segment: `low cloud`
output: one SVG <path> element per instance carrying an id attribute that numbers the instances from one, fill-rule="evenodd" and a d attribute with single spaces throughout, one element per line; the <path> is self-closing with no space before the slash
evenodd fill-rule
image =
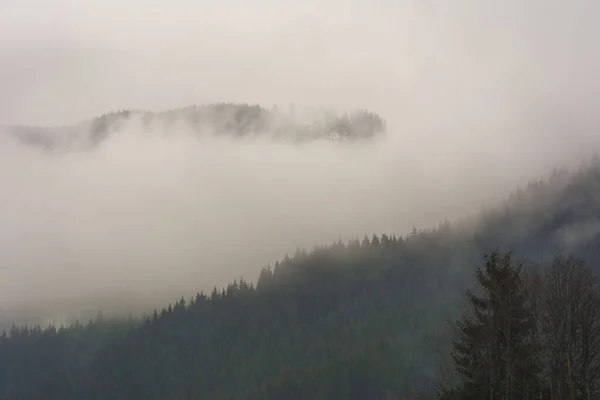
<path id="1" fill-rule="evenodd" d="M 340 109 L 366 108 L 381 114 L 387 121 L 388 134 L 383 139 L 359 145 L 318 141 L 303 145 L 256 139 L 239 140 L 189 135 L 183 127 L 144 127 L 131 119 L 96 150 L 45 154 L 0 134 L 0 300 L 9 306 L 122 292 L 145 299 L 171 298 L 220 285 L 242 275 L 252 280 L 263 265 L 301 247 L 382 232 L 401 234 L 470 212 L 504 197 L 518 184 L 543 176 L 555 166 L 572 166 L 599 149 L 600 51 L 594 39 L 600 35 L 595 19 L 599 6 L 586 0 L 485 3 L 470 0 L 391 3 L 387 1 L 342 3 L 334 0 L 272 6 L 260 1 L 242 10 L 236 1 L 208 2 L 103 1 L 102 6 L 64 1 L 4 0 L 0 8 L 0 123 L 71 124 L 109 111 L 130 108 L 159 110 L 220 101 L 247 102 L 265 105 L 332 105 Z"/>

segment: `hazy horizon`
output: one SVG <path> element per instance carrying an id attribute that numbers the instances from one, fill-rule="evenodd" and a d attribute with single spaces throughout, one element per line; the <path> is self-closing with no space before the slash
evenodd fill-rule
<path id="1" fill-rule="evenodd" d="M 330 106 L 340 109 L 364 108 L 378 113 L 387 121 L 387 136 L 362 146 L 316 142 L 301 147 L 268 141 L 194 138 L 181 127 L 164 134 L 158 126 L 146 131 L 133 119 L 95 151 L 49 155 L 0 136 L 0 299 L 6 304 L 125 291 L 150 295 L 164 291 L 174 298 L 243 276 L 254 280 L 261 267 L 299 248 L 378 233 L 406 234 L 412 227 L 427 228 L 446 218 L 454 219 L 507 195 L 515 186 L 543 176 L 556 166 L 573 166 L 600 149 L 598 109 L 600 105 L 600 49 L 594 43 L 600 32 L 594 20 L 600 5 L 586 0 L 487 3 L 459 0 L 451 5 L 438 1 L 334 1 L 271 4 L 261 0 L 251 6 L 232 0 L 216 3 L 179 0 L 168 3 L 138 0 L 71 3 L 65 0 L 4 0 L 0 5 L 0 124 L 58 125 L 75 123 L 107 112 L 123 109 L 161 110 L 215 102 L 248 102 L 266 106 Z"/>

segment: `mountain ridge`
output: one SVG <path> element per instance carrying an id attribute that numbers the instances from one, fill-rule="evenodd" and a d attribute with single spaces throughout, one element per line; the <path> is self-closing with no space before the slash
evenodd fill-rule
<path id="1" fill-rule="evenodd" d="M 304 116 L 293 110 L 285 112 L 275 107 L 269 110 L 259 105 L 243 103 L 212 103 L 214 104 L 193 105 L 181 108 L 155 112 L 132 109 L 110 112 L 76 124 L 44 127 L 40 126 L 15 125 L 5 126 L 4 130 L 10 135 L 27 144 L 51 150 L 67 146 L 94 148 L 114 134 L 127 123 L 135 119 L 141 129 L 148 129 L 155 127 L 167 131 L 173 127 L 187 130 L 192 134 L 200 136 L 207 134 L 235 137 L 268 136 L 277 139 L 301 143 L 322 139 L 335 141 L 369 139 L 384 133 L 386 128 L 386 123 L 378 114 L 365 110 L 356 110 L 346 113 L 337 113 L 329 109 L 323 108 L 313 111 Z"/>

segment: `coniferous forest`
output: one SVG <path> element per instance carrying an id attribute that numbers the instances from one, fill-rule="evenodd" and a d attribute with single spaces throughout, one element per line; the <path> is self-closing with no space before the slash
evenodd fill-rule
<path id="1" fill-rule="evenodd" d="M 86 148 L 95 148 L 121 129 L 123 125 L 132 122 L 146 130 L 159 126 L 165 130 L 176 129 L 184 130 L 191 134 L 199 136 L 210 134 L 217 136 L 238 138 L 264 136 L 274 139 L 290 141 L 296 143 L 304 143 L 316 140 L 346 141 L 372 138 L 385 132 L 387 123 L 376 113 L 365 110 L 356 110 L 340 113 L 328 108 L 324 108 L 311 112 L 309 116 L 299 115 L 294 106 L 289 110 L 282 110 L 275 107 L 270 110 L 255 104 L 223 103 L 216 103 L 191 106 L 159 112 L 153 112 L 141 110 L 126 110 L 111 112 L 77 124 L 66 126 L 25 126 L 19 125 L 6 127 L 7 132 L 22 142 L 38 147 L 51 150 L 72 146 L 82 146 Z"/>
<path id="2" fill-rule="evenodd" d="M 435 229 L 417 230 L 403 236 L 377 234 L 307 250 L 301 249 L 262 270 L 256 283 L 239 280 L 191 298 L 181 298 L 145 317 L 121 319 L 104 316 L 65 327 L 14 327 L 0 337 L 0 399 L 427 399 L 600 399 L 600 290 L 597 279 L 600 268 L 600 164 L 597 159 L 574 172 L 556 171 L 547 179 L 533 182 L 510 195 L 503 204 L 470 220 L 440 223 Z"/>

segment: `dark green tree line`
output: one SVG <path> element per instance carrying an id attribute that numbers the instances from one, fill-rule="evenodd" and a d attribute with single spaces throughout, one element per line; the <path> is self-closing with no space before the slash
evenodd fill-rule
<path id="1" fill-rule="evenodd" d="M 525 188 L 502 207 L 481 215 L 476 224 L 453 225 L 443 223 L 433 230 L 411 232 L 408 236 L 373 235 L 297 253 L 263 269 L 256 283 L 240 280 L 190 299 L 180 299 L 148 316 L 133 321 L 104 319 L 62 328 L 15 328 L 0 338 L 0 391 L 6 399 L 264 399 L 387 399 L 413 395 L 436 396 L 438 355 L 451 353 L 452 331 L 443 324 L 447 318 L 456 319 L 470 299 L 475 311 L 458 325 L 461 338 L 455 348 L 456 359 L 462 366 L 457 380 L 448 385 L 448 395 L 491 396 L 495 398 L 561 399 L 572 397 L 590 399 L 598 397 L 597 282 L 600 237 L 592 232 L 565 243 L 565 231 L 597 219 L 600 167 L 596 164 L 567 177 L 559 174 Z M 523 269 L 517 260 L 545 255 L 566 244 L 575 257 L 556 258 L 551 265 Z M 498 244 L 504 249 L 514 249 L 510 256 L 491 253 Z M 480 272 L 472 273 L 484 253 L 490 254 Z M 478 282 L 480 287 L 463 300 L 461 293 Z"/>

